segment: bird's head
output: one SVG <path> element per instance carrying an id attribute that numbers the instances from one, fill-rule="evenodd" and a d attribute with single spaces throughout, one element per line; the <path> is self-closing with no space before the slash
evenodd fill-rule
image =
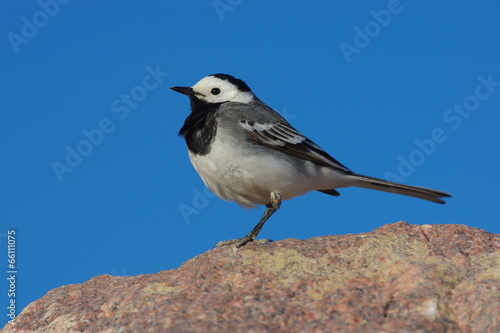
<path id="1" fill-rule="evenodd" d="M 245 82 L 230 75 L 226 74 L 214 74 L 205 77 L 193 86 L 191 87 L 171 87 L 172 90 L 186 95 L 190 98 L 193 107 L 201 103 L 206 103 L 215 104 L 228 102 L 251 103 L 256 97 Z"/>

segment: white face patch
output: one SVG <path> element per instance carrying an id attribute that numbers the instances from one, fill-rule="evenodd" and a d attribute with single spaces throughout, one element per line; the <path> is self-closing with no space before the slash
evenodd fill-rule
<path id="1" fill-rule="evenodd" d="M 200 99 L 210 103 L 237 102 L 244 103 L 246 104 L 251 102 L 255 96 L 252 92 L 245 91 L 241 91 L 234 85 L 227 80 L 223 80 L 213 76 L 207 76 L 194 85 L 192 88 L 195 92 L 202 94 L 204 96 L 196 96 Z"/>

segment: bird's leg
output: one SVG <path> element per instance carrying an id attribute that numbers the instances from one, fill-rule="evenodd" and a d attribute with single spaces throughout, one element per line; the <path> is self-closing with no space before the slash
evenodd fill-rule
<path id="1" fill-rule="evenodd" d="M 244 237 L 239 239 L 235 239 L 224 241 L 218 243 L 213 247 L 227 246 L 225 245 L 237 244 L 236 247 L 239 248 L 249 242 L 252 242 L 260 244 L 265 244 L 273 241 L 269 239 L 256 240 L 256 238 L 265 223 L 270 217 L 274 213 L 280 208 L 281 202 L 281 195 L 277 192 L 271 192 L 271 203 L 266 206 L 266 210 L 264 214 L 259 222 L 252 230 L 249 234 Z"/>

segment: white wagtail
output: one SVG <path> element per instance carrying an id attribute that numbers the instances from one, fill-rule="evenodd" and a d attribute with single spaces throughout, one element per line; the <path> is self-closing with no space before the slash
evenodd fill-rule
<path id="1" fill-rule="evenodd" d="M 226 74 L 216 74 L 205 77 L 192 87 L 170 87 L 174 91 L 187 95 L 191 103 L 191 113 L 186 119 L 178 134 L 185 138 L 190 159 L 194 167 L 208 188 L 220 198 L 227 201 L 233 201 L 245 208 L 254 208 L 259 204 L 267 207 L 262 218 L 249 234 L 242 238 L 220 242 L 214 246 L 236 244 L 240 247 L 251 241 L 255 241 L 266 220 L 279 208 L 282 201 L 316 190 L 334 196 L 340 195 L 335 189 L 353 186 L 395 193 L 423 199 L 438 203 L 445 203 L 441 198 L 450 197 L 448 193 L 431 189 L 406 185 L 357 174 L 340 163 L 288 123 L 282 116 L 258 99 L 245 82 Z M 271 241 L 267 239 L 259 241 L 261 243 Z"/>

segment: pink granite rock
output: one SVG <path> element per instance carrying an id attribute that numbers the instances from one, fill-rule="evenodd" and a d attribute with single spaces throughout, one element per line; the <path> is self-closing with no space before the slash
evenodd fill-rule
<path id="1" fill-rule="evenodd" d="M 60 287 L 29 305 L 18 317 L 15 326 L 7 324 L 1 332 L 164 332 L 168 331 L 261 332 L 500 332 L 500 236 L 482 230 L 461 225 L 416 225 L 401 222 L 387 225 L 366 234 L 318 237 L 305 240 L 289 239 L 266 245 L 249 244 L 240 249 L 229 247 L 213 249 L 186 262 L 180 268 L 155 274 L 130 277 L 99 276 L 84 283 Z"/>

